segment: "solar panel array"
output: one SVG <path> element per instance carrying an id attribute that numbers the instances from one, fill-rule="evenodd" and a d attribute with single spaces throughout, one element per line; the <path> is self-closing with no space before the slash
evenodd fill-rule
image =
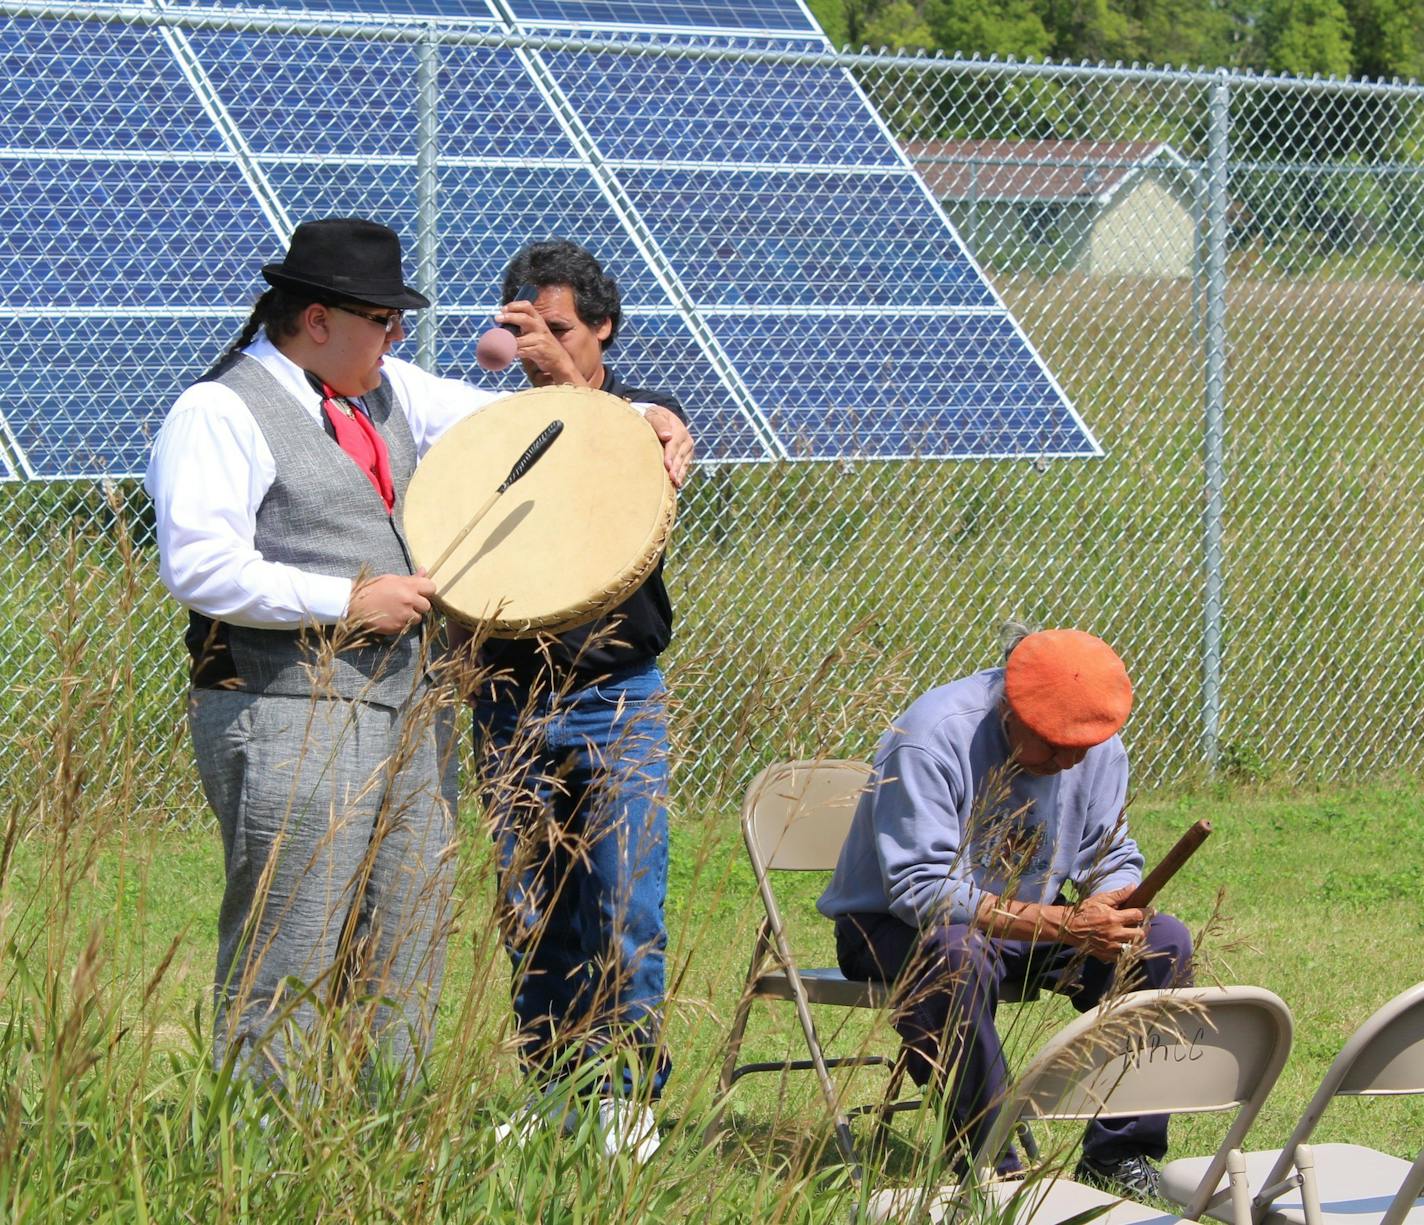
<path id="1" fill-rule="evenodd" d="M 309 14 L 348 13 L 371 25 L 371 34 L 321 35 L 265 5 L 244 4 L 251 21 L 207 29 L 0 14 L 0 100 L 9 123 L 0 157 L 0 203 L 8 241 L 0 260 L 0 326 L 12 357 L 0 372 L 0 426 L 22 474 L 42 479 L 141 474 L 152 433 L 177 392 L 203 370 L 247 316 L 261 263 L 278 258 L 293 225 L 307 217 L 358 213 L 389 221 L 413 248 L 419 196 L 419 47 L 374 27 L 422 17 L 438 46 L 438 367 L 489 384 L 472 360 L 508 258 L 524 241 L 566 235 L 594 249 L 625 291 L 625 322 L 612 362 L 627 378 L 673 388 L 693 410 L 701 455 L 712 460 L 1095 455 L 1098 448 L 845 69 L 833 64 L 778 62 L 778 53 L 827 49 L 800 0 L 646 3 L 569 0 L 411 1 L 305 5 Z M 596 33 L 603 47 L 530 43 L 520 36 L 584 38 Z M 497 35 L 502 45 L 470 45 L 469 32 Z"/>

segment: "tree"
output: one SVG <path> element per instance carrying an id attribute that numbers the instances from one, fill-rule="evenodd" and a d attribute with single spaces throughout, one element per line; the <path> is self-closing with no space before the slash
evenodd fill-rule
<path id="1" fill-rule="evenodd" d="M 925 19 L 939 47 L 950 53 L 1023 58 L 1043 58 L 1052 46 L 1052 39 L 1032 7 L 1031 0 L 927 0 L 924 11 Z"/>
<path id="2" fill-rule="evenodd" d="M 1122 12 L 1112 7 L 1108 0 L 1037 0 L 1037 9 L 1042 23 L 1053 39 L 1052 53 L 1055 57 L 1068 60 L 1109 61 L 1132 57 L 1129 21 Z"/>
<path id="3" fill-rule="evenodd" d="M 1248 15 L 1234 11 L 1244 5 L 1224 0 L 1125 0 L 1118 5 L 1127 22 L 1127 51 L 1123 59 L 1160 65 L 1213 68 L 1233 64 L 1234 41 L 1253 26 Z"/>
<path id="4" fill-rule="evenodd" d="M 1419 0 L 1346 0 L 1346 9 L 1353 31 L 1354 60 L 1353 71 L 1358 75 L 1377 78 L 1424 76 L 1424 4 Z"/>
<path id="5" fill-rule="evenodd" d="M 1303 76 L 1322 75 L 1345 77 L 1349 75 L 1353 61 L 1350 19 L 1340 0 L 1269 0 L 1263 18 L 1262 33 L 1267 65 L 1273 71 Z"/>
<path id="6" fill-rule="evenodd" d="M 809 9 L 832 45 L 838 49 L 847 45 L 850 41 L 850 35 L 848 14 L 843 0 L 807 0 Z"/>
<path id="7" fill-rule="evenodd" d="M 861 38 L 864 44 L 872 48 L 885 48 L 891 50 L 928 50 L 935 46 L 934 36 L 920 13 L 909 0 L 891 0 L 866 20 Z"/>

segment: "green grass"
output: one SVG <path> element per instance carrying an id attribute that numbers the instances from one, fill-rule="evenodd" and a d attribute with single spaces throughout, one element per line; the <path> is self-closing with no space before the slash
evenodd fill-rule
<path id="1" fill-rule="evenodd" d="M 750 1077 L 734 1094 L 728 1138 L 709 1151 L 697 1139 L 760 910 L 731 809 L 679 813 L 672 850 L 669 1041 L 677 1065 L 661 1107 L 665 1149 L 645 1171 L 596 1159 L 587 1135 L 563 1143 L 544 1136 L 522 1152 L 495 1147 L 490 1128 L 522 1095 L 508 1043 L 507 970 L 489 935 L 493 907 L 484 834 L 475 813 L 462 822 L 460 908 L 428 1101 L 408 1108 L 348 1100 L 274 1134 L 226 1121 L 241 1110 L 212 1083 L 205 1052 L 221 855 L 214 831 L 133 820 L 19 839 L 0 888 L 0 930 L 8 946 L 0 1009 L 0 1219 L 41 1220 L 393 1219 L 422 1220 L 843 1220 L 852 1192 L 835 1156 L 811 1077 Z M 1262 984 L 1283 996 L 1296 1016 L 1297 1041 L 1285 1073 L 1252 1135 L 1253 1146 L 1279 1145 L 1340 1043 L 1371 1010 L 1418 978 L 1420 872 L 1414 852 L 1424 834 L 1424 791 L 1405 779 L 1367 788 L 1296 791 L 1242 787 L 1138 797 L 1131 811 L 1135 831 L 1152 860 L 1191 822 L 1207 816 L 1217 830 L 1161 901 L 1195 928 L 1209 925 L 1221 890 L 1225 923 L 1205 940 L 1203 980 Z M 1424 1100 L 1342 1102 L 1326 1118 L 1319 1139 L 1348 1139 L 1412 1157 L 1424 1126 Z M 792 877 L 781 889 L 791 927 L 810 961 L 832 963 L 830 926 L 813 912 L 819 877 Z M 1072 1015 L 1064 1000 L 1048 999 L 1003 1012 L 1017 1060 Z M 800 1037 L 787 1006 L 757 1007 L 746 1055 L 773 1058 L 796 1052 Z M 823 1012 L 826 1037 L 843 1048 L 894 1048 L 881 1022 Z M 883 1159 L 882 1180 L 920 1178 L 924 1129 L 906 1120 Z M 1174 1126 L 1172 1156 L 1207 1150 L 1221 1133 L 1210 1116 Z M 846 1092 L 873 1101 L 884 1083 L 878 1072 L 859 1072 Z"/>
<path id="2" fill-rule="evenodd" d="M 212 1079 L 205 1047 L 219 867 L 217 839 L 199 805 L 182 725 L 181 616 L 155 584 L 152 548 L 93 488 L 21 486 L 1 491 L 14 538 L 0 647 L 14 674 L 0 701 L 0 743 L 13 841 L 0 847 L 0 1219 L 614 1220 L 640 1216 L 740 1221 L 844 1216 L 849 1197 L 810 1078 L 748 1080 L 735 1094 L 730 1137 L 710 1154 L 695 1143 L 760 910 L 734 827 L 737 792 L 772 758 L 827 753 L 863 756 L 913 692 L 991 661 L 998 619 L 1008 613 L 1095 629 L 1120 647 L 1137 681 L 1138 706 L 1127 732 L 1138 788 L 1133 824 L 1152 859 L 1193 819 L 1211 816 L 1218 830 L 1166 898 L 1194 926 L 1206 925 L 1221 886 L 1229 929 L 1206 942 L 1208 974 L 1278 990 L 1298 1017 L 1297 1050 L 1257 1132 L 1258 1144 L 1278 1143 L 1343 1037 L 1373 1008 L 1419 975 L 1421 794 L 1414 768 L 1424 664 L 1409 631 L 1424 614 L 1424 512 L 1417 499 L 1424 453 L 1405 407 L 1418 402 L 1424 289 L 1383 279 L 1296 280 L 1236 267 L 1231 286 L 1223 785 L 1207 783 L 1200 768 L 1200 342 L 1198 313 L 1186 284 L 1021 276 L 998 286 L 1107 450 L 1103 461 L 752 466 L 704 473 L 684 498 L 669 573 L 680 624 L 669 662 L 677 701 L 670 1032 L 677 1068 L 663 1107 L 667 1152 L 644 1174 L 594 1161 L 587 1142 L 539 1144 L 520 1156 L 493 1149 L 490 1124 L 518 1101 L 484 836 L 473 812 L 462 827 L 460 912 L 430 1097 L 413 1106 L 345 1102 L 257 1140 L 250 1107 Z M 1410 1154 L 1424 1123 L 1418 1103 L 1349 1103 L 1333 1110 L 1322 1132 Z M 792 881 L 789 907 L 813 958 L 830 964 L 830 928 L 812 912 L 819 881 Z M 1019 1058 L 1068 1016 L 1052 999 L 1005 1016 Z M 758 1008 L 751 1049 L 779 1056 L 799 1041 L 790 1008 Z M 894 1178 L 916 1177 L 917 1133 L 903 1129 L 886 1162 Z M 825 1017 L 843 1046 L 877 1040 L 865 1018 Z M 1175 1129 L 1176 1152 L 1206 1146 L 1210 1119 Z M 873 1099 L 881 1082 L 863 1073 L 850 1089 Z"/>

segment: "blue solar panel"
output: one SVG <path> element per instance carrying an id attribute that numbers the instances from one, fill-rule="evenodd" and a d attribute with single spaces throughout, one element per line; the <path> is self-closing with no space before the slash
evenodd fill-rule
<path id="1" fill-rule="evenodd" d="M 820 35 L 820 29 L 797 0 L 628 0 L 502 0 L 520 25 L 589 25 L 601 28 L 639 26 L 717 30 L 794 31 Z"/>
<path id="2" fill-rule="evenodd" d="M 1100 451 L 1006 314 L 975 314 L 766 316 L 735 314 L 712 319 L 712 328 L 793 458 L 1028 457 L 1093 456 Z"/>
<path id="3" fill-rule="evenodd" d="M 8 352 L 25 351 L 26 363 L 0 363 L 0 402 L 6 405 L 6 422 L 32 475 L 42 478 L 85 478 L 142 475 L 155 430 L 179 392 L 207 369 L 241 326 L 241 319 L 187 318 L 146 314 L 139 318 L 25 318 L 0 320 L 0 345 Z"/>
<path id="4" fill-rule="evenodd" d="M 842 70 L 734 60 L 606 53 L 544 52 L 543 57 L 608 159 L 670 160 L 715 163 L 833 163 L 866 166 L 900 166 L 900 157 L 848 75 Z M 678 42 L 712 47 L 727 40 L 689 37 Z"/>
<path id="5" fill-rule="evenodd" d="M 0 229 L 7 237 L 0 255 L 0 301 L 13 306 L 134 306 L 178 303 L 211 307 L 244 303 L 250 296 L 253 253 L 279 247 L 238 170 L 230 163 L 185 160 L 116 162 L 99 159 L 0 158 Z"/>
<path id="6" fill-rule="evenodd" d="M 200 8 L 229 9 L 233 8 L 267 10 L 275 9 L 309 13 L 341 13 L 365 16 L 400 18 L 406 17 L 487 20 L 494 14 L 491 5 L 482 0 L 186 0 Z"/>
<path id="7" fill-rule="evenodd" d="M 913 174 L 627 169 L 618 173 L 634 204 L 699 306 L 934 306 L 993 306 L 993 296 L 936 207 Z"/>
<path id="8" fill-rule="evenodd" d="M 646 385 L 666 390 L 678 396 L 689 414 L 700 458 L 728 461 L 767 458 L 766 450 L 679 316 L 634 313 L 626 314 L 607 363 L 624 383 L 634 386 Z M 477 385 L 507 392 L 519 391 L 528 385 L 518 365 L 498 375 L 481 370 L 475 363 L 474 350 L 479 336 L 491 325 L 488 315 L 456 317 L 441 315 L 440 371 L 464 378 Z"/>
<path id="9" fill-rule="evenodd" d="M 192 35 L 192 44 L 210 80 L 251 148 L 262 153 L 415 158 L 419 152 L 417 49 L 408 43 L 340 41 L 311 37 L 203 32 Z M 470 157 L 575 158 L 575 151 L 512 51 L 451 46 L 440 53 L 440 158 Z"/>
<path id="10" fill-rule="evenodd" d="M 807 457 L 1092 455 L 1098 450 L 844 70 L 675 55 L 527 52 L 558 86 L 548 97 L 514 50 L 446 45 L 439 50 L 437 287 L 440 365 L 491 383 L 471 362 L 509 257 L 527 241 L 565 236 L 592 248 L 623 286 L 627 322 L 611 363 L 626 378 L 669 386 L 688 402 L 704 459 L 762 459 L 773 430 L 783 453 Z M 416 48 L 408 41 L 202 31 L 182 33 L 264 182 L 248 181 L 157 31 L 101 23 L 0 20 L 1 92 L 13 147 L 36 152 L 0 160 L 0 220 L 9 239 L 0 260 L 0 302 L 19 311 L 0 340 L 33 356 L 0 375 L 9 432 L 28 475 L 66 477 L 141 473 L 151 431 L 183 386 L 204 369 L 241 321 L 194 317 L 197 311 L 245 307 L 262 287 L 256 268 L 284 247 L 253 189 L 272 190 L 287 220 L 339 214 L 381 217 L 403 235 L 409 275 L 416 275 L 419 131 Z M 629 0 L 497 0 L 503 14 L 545 32 L 569 29 L 607 39 L 731 48 L 825 47 L 799 0 L 634 3 Z M 314 0 L 299 7 L 368 18 L 455 17 L 482 31 L 502 28 L 485 0 Z"/>
<path id="11" fill-rule="evenodd" d="M 443 219 L 436 284 L 440 303 L 494 304 L 508 259 L 526 242 L 559 236 L 572 238 L 594 250 L 619 279 L 629 306 L 667 305 L 668 299 L 588 170 L 545 166 L 475 166 L 442 168 L 439 193 Z M 365 212 L 382 218 L 402 235 L 409 259 L 416 238 L 416 171 L 412 165 L 279 165 L 267 167 L 270 179 L 291 216 L 298 218 Z"/>
<path id="12" fill-rule="evenodd" d="M 0 111 L 6 123 L 2 144 L 17 148 L 162 152 L 221 151 L 222 143 L 156 29 L 129 30 L 116 26 L 0 18 Z"/>

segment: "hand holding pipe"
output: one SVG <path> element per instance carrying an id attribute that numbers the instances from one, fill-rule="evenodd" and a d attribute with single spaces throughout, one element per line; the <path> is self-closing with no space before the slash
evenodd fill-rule
<path id="1" fill-rule="evenodd" d="M 1212 826 L 1210 820 L 1202 819 L 1189 828 L 1146 878 L 1119 905 L 1120 909 L 1145 908 L 1157 894 L 1179 870 L 1212 832 Z"/>

